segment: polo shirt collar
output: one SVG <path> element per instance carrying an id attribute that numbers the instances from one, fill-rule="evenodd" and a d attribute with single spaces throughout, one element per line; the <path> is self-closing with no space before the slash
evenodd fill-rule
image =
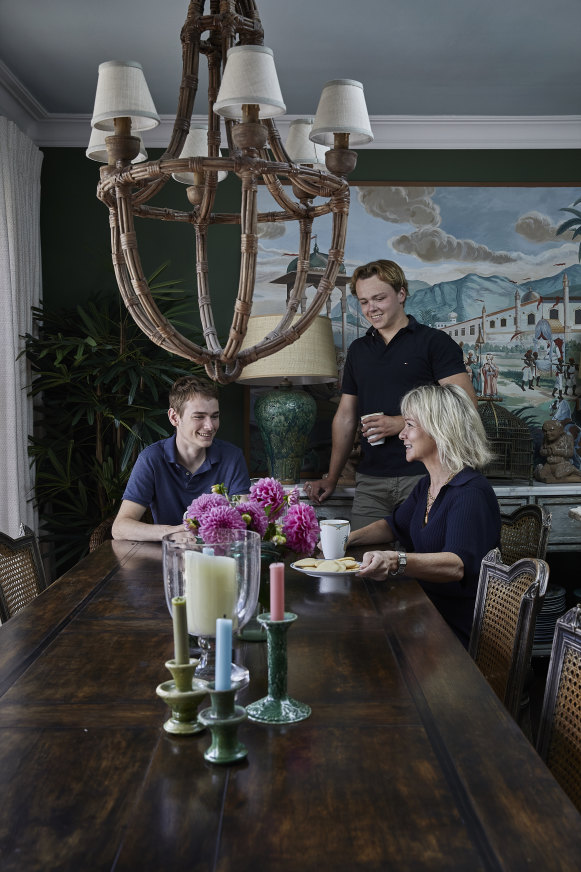
<path id="1" fill-rule="evenodd" d="M 196 474 L 207 469 L 211 466 L 219 462 L 220 456 L 219 449 L 214 440 L 208 449 L 206 449 L 206 456 L 204 461 L 196 472 Z M 176 439 L 175 433 L 166 440 L 164 448 L 165 457 L 168 462 L 181 467 L 177 454 Z"/>

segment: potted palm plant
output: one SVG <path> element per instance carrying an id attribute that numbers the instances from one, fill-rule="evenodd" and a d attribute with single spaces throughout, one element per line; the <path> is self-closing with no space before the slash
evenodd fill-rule
<path id="1" fill-rule="evenodd" d="M 41 538 L 51 545 L 55 568 L 60 574 L 87 552 L 90 533 L 100 522 L 116 513 L 130 472 L 138 452 L 147 444 L 168 435 L 167 404 L 168 389 L 179 375 L 203 370 L 188 361 L 172 355 L 154 344 L 138 329 L 117 295 L 99 294 L 72 310 L 59 310 L 43 305 L 33 310 L 37 331 L 25 336 L 25 353 L 30 363 L 32 376 L 30 390 L 35 402 L 35 433 L 30 436 L 29 452 L 35 464 L 35 495 L 41 522 Z M 167 264 L 157 270 L 150 282 L 160 308 L 173 323 L 181 323 L 188 294 L 175 281 L 161 280 Z"/>

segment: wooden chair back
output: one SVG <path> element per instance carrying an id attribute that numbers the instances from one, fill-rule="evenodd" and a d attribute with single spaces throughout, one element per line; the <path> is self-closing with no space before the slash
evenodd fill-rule
<path id="1" fill-rule="evenodd" d="M 3 623 L 23 608 L 48 586 L 37 540 L 33 531 L 27 527 L 22 527 L 20 537 L 13 539 L 4 533 L 0 533 L 0 619 Z"/>
<path id="2" fill-rule="evenodd" d="M 518 560 L 528 557 L 541 559 L 545 559 L 551 524 L 551 515 L 542 507 L 536 504 L 528 504 L 519 507 L 509 514 L 501 514 L 501 535 L 500 550 L 503 564 L 510 566 Z"/>
<path id="3" fill-rule="evenodd" d="M 469 652 L 495 692 L 514 718 L 518 721 L 522 694 L 525 680 L 530 664 L 536 617 L 541 607 L 548 584 L 549 568 L 546 562 L 538 559 L 524 558 L 509 566 L 503 564 L 499 549 L 494 549 L 482 560 Z"/>
<path id="4" fill-rule="evenodd" d="M 581 813 L 581 605 L 578 604 L 557 620 L 546 684 L 537 743 L 537 750 L 571 800 Z"/>

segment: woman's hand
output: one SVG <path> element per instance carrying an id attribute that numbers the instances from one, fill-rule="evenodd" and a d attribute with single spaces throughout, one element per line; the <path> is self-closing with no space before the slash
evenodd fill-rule
<path id="1" fill-rule="evenodd" d="M 398 567 L 398 551 L 369 551 L 364 553 L 361 564 L 361 567 L 358 574 L 362 576 L 382 580 L 387 579 L 389 573 L 397 571 Z"/>

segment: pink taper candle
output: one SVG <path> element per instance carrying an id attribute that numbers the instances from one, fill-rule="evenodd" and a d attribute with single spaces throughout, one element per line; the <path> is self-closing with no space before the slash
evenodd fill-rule
<path id="1" fill-rule="evenodd" d="M 284 563 L 272 563 L 270 566 L 270 617 L 272 621 L 280 621 L 284 620 L 284 571 L 285 567 Z"/>

